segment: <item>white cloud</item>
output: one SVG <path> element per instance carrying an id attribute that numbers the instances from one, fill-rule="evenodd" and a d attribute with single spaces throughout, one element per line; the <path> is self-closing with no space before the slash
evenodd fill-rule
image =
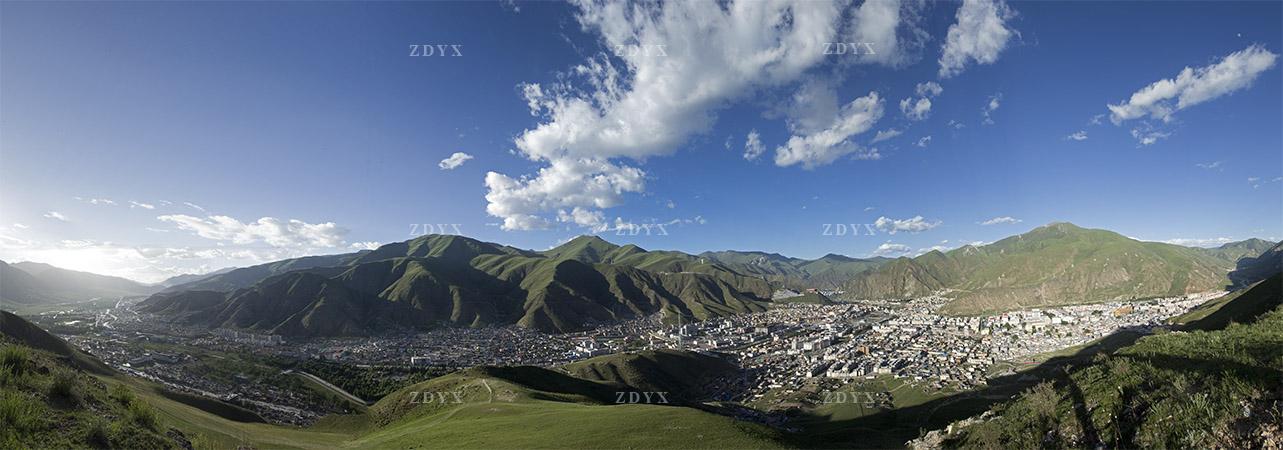
<path id="1" fill-rule="evenodd" d="M 876 228 L 890 234 L 895 234 L 898 232 L 905 232 L 916 233 L 932 229 L 941 225 L 941 221 L 928 222 L 922 216 L 918 216 L 908 219 L 899 220 L 893 219 L 884 216 L 878 218 L 874 224 Z"/>
<path id="2" fill-rule="evenodd" d="M 852 13 L 849 25 L 846 29 L 844 42 L 867 44 L 874 52 L 857 52 L 854 56 L 857 61 L 864 63 L 876 63 L 894 67 L 901 67 L 914 63 L 919 57 L 920 51 L 928 37 L 926 31 L 917 25 L 921 18 L 919 11 L 925 3 L 920 1 L 881 0 L 863 1 Z"/>
<path id="3" fill-rule="evenodd" d="M 982 123 L 986 125 L 992 125 L 994 122 L 991 117 L 991 113 L 999 108 L 1002 97 L 1002 93 L 1000 92 L 992 96 L 990 96 L 988 101 L 982 109 L 983 119 Z"/>
<path id="4" fill-rule="evenodd" d="M 875 255 L 880 256 L 903 255 L 912 252 L 912 248 L 906 245 L 888 242 L 880 245 L 873 253 Z"/>
<path id="5" fill-rule="evenodd" d="M 202 212 L 206 212 L 206 209 L 196 204 L 189 202 L 183 202 L 183 204 L 187 206 Z"/>
<path id="6" fill-rule="evenodd" d="M 749 132 L 746 138 L 745 149 L 743 156 L 746 160 L 754 160 L 761 156 L 765 151 L 765 146 L 761 143 L 759 133 L 754 129 Z"/>
<path id="7" fill-rule="evenodd" d="M 59 212 L 55 211 L 47 211 L 43 216 L 43 217 L 56 220 L 65 222 L 69 220 L 66 216 Z"/>
<path id="8" fill-rule="evenodd" d="M 1088 139 L 1088 135 L 1086 131 L 1080 130 L 1065 137 L 1069 140 L 1082 141 Z"/>
<path id="9" fill-rule="evenodd" d="M 1177 238 L 1160 241 L 1165 243 L 1190 247 L 1215 247 L 1235 241 L 1234 239 L 1226 237 L 1217 237 L 1215 238 Z"/>
<path id="10" fill-rule="evenodd" d="M 538 175 L 515 177 L 497 173 L 486 174 L 488 213 L 503 219 L 505 229 L 527 229 L 548 226 L 550 212 L 573 207 L 593 208 L 619 204 L 623 192 L 641 192 L 643 171 L 617 159 L 644 161 L 650 157 L 670 155 L 694 135 L 707 132 L 716 120 L 718 111 L 763 89 L 790 85 L 826 59 L 824 44 L 843 40 L 845 2 L 786 2 L 745 0 L 733 2 L 578 2 L 576 19 L 585 32 L 599 36 L 602 47 L 618 54 L 596 53 L 550 84 L 523 84 L 522 94 L 533 115 L 542 122 L 515 137 L 516 148 L 522 157 L 548 165 Z M 916 11 L 920 4 L 901 5 L 897 8 L 882 4 L 869 4 L 850 16 L 859 27 L 852 36 L 863 36 L 874 45 L 895 41 L 894 48 L 867 60 L 872 63 L 899 64 L 894 54 L 911 48 L 913 39 L 890 38 L 900 24 L 917 19 L 905 9 Z M 545 193 L 551 185 L 575 187 L 602 187 L 603 198 L 576 194 L 576 201 L 551 200 Z M 557 165 L 595 166 L 603 170 L 567 170 Z M 564 175 L 551 181 L 545 171 Z"/>
<path id="11" fill-rule="evenodd" d="M 932 139 L 932 136 L 926 136 L 921 138 L 920 138 L 915 145 L 919 147 L 924 147 L 924 148 L 928 146 Z"/>
<path id="12" fill-rule="evenodd" d="M 14 223 L 13 222 L 12 227 L 19 229 L 26 229 L 30 228 L 26 225 L 21 223 Z"/>
<path id="13" fill-rule="evenodd" d="M 979 223 L 983 225 L 1010 224 L 1014 224 L 1022 222 L 1021 220 L 1008 216 L 1002 216 L 990 219 Z"/>
<path id="14" fill-rule="evenodd" d="M 360 241 L 358 242 L 354 242 L 349 245 L 349 248 L 359 250 L 372 250 L 376 249 L 382 245 L 376 241 Z"/>
<path id="15" fill-rule="evenodd" d="M 919 98 L 915 101 L 909 98 L 904 98 L 899 104 L 901 112 L 909 119 L 915 121 L 923 120 L 928 117 L 932 104 L 931 100 L 927 98 Z"/>
<path id="16" fill-rule="evenodd" d="M 961 73 L 968 64 L 991 64 L 997 61 L 999 54 L 1005 49 L 1010 38 L 1016 33 L 1007 27 L 1006 21 L 1014 16 L 1014 12 L 1001 0 L 964 0 L 957 12 L 957 22 L 949 28 L 941 56 L 938 62 L 940 67 L 937 75 L 941 78 L 948 78 Z"/>
<path id="17" fill-rule="evenodd" d="M 1215 169 L 1220 169 L 1222 165 L 1222 161 L 1215 161 L 1208 163 L 1198 163 L 1194 166 L 1204 169 L 1212 170 Z"/>
<path id="18" fill-rule="evenodd" d="M 439 168 L 442 170 L 452 170 L 462 165 L 467 161 L 474 157 L 464 152 L 456 152 L 439 162 Z"/>
<path id="19" fill-rule="evenodd" d="M 902 130 L 894 129 L 888 129 L 877 132 L 871 143 L 876 143 L 890 139 L 898 136 L 902 134 Z"/>
<path id="20" fill-rule="evenodd" d="M 1132 137 L 1136 139 L 1140 145 L 1145 146 L 1151 145 L 1162 139 L 1169 137 L 1171 133 L 1156 130 L 1146 127 L 1141 127 L 1139 128 L 1132 128 L 1131 133 Z"/>
<path id="21" fill-rule="evenodd" d="M 156 207 L 152 204 L 144 203 L 135 201 L 130 199 L 130 208 L 142 208 L 151 210 Z"/>
<path id="22" fill-rule="evenodd" d="M 1112 123 L 1119 124 L 1124 121 L 1148 116 L 1165 122 L 1170 120 L 1175 112 L 1249 87 L 1260 74 L 1274 66 L 1278 56 L 1259 45 L 1252 45 L 1243 50 L 1232 53 L 1213 65 L 1196 68 L 1185 67 L 1174 79 L 1161 79 L 1132 94 L 1128 100 L 1117 104 L 1107 105 Z"/>
<path id="23" fill-rule="evenodd" d="M 271 217 L 263 217 L 254 222 L 245 223 L 228 216 L 217 215 L 201 218 L 185 215 L 164 215 L 157 219 L 173 223 L 180 228 L 207 239 L 230 242 L 236 244 L 248 244 L 262 242 L 274 247 L 293 248 L 331 248 L 341 246 L 347 230 L 339 227 L 332 222 L 312 224 L 297 220 L 283 220 Z"/>
<path id="24" fill-rule="evenodd" d="M 937 82 L 926 82 L 917 84 L 915 88 L 915 93 L 918 99 L 908 98 L 902 99 L 899 104 L 901 112 L 909 119 L 915 121 L 923 120 L 927 118 L 932 107 L 932 103 L 930 99 L 943 93 L 943 89 Z"/>
<path id="25" fill-rule="evenodd" d="M 776 148 L 775 165 L 782 167 L 801 164 L 806 170 L 831 163 L 841 157 L 852 154 L 859 159 L 880 159 L 876 149 L 863 150 L 848 138 L 867 131 L 883 116 L 883 102 L 876 92 L 871 92 L 866 96 L 858 98 L 845 105 L 824 129 L 816 130 L 795 126 L 795 131 L 804 133 L 792 136 L 786 144 Z"/>
<path id="26" fill-rule="evenodd" d="M 76 197 L 72 197 L 76 200 L 81 201 L 94 205 L 103 205 L 112 206 L 116 205 L 116 202 L 110 199 L 102 198 L 83 198 L 78 196 Z"/>
<path id="27" fill-rule="evenodd" d="M 495 172 L 488 172 L 485 181 L 487 189 L 487 213 L 493 216 L 503 218 L 502 230 L 526 230 L 547 228 L 551 223 L 538 215 L 542 212 L 576 207 L 591 208 L 606 208 L 617 206 L 622 200 L 623 194 L 629 192 L 643 192 L 645 184 L 645 173 L 637 168 L 613 164 L 600 159 L 556 159 L 547 167 L 540 169 L 536 177 L 515 179 Z"/>

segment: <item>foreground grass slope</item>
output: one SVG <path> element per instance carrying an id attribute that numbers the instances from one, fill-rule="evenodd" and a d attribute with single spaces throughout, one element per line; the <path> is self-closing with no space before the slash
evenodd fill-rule
<path id="1" fill-rule="evenodd" d="M 1217 311 L 1248 311 L 1235 303 L 1253 305 L 1272 304 L 1275 308 L 1256 317 L 1236 313 L 1235 321 L 1217 329 L 1205 323 L 1206 329 L 1149 336 L 1110 355 L 1099 355 L 1093 363 L 1026 391 L 1018 399 L 994 408 L 991 413 L 948 435 L 940 444 L 951 447 L 1000 448 L 1074 448 L 1103 446 L 1110 448 L 1277 448 L 1283 444 L 1283 307 L 1279 307 L 1278 275 L 1218 306 Z"/>
<path id="2" fill-rule="evenodd" d="M 619 368 L 620 378 L 609 381 L 580 378 L 562 372 L 534 367 L 477 367 L 408 386 L 385 396 L 363 414 L 327 417 L 309 429 L 269 425 L 246 410 L 215 400 L 173 392 L 151 382 L 125 376 L 17 316 L 4 312 L 0 340 L 0 448 L 118 448 L 141 449 L 189 448 L 204 449 L 245 448 L 271 449 L 410 448 L 430 443 L 435 448 L 780 448 L 776 430 L 672 402 L 667 404 L 618 403 L 619 394 L 676 385 L 691 370 L 725 371 L 727 363 L 709 356 L 668 352 L 646 355 L 643 372 L 632 371 L 634 357 L 602 358 L 590 366 Z M 651 380 L 645 374 L 670 377 Z"/>

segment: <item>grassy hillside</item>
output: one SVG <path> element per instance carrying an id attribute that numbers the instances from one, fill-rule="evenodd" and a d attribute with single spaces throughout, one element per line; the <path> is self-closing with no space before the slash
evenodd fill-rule
<path id="1" fill-rule="evenodd" d="M 93 359 L 17 316 L 6 316 L 0 343 L 0 448 L 257 448 L 261 449 L 408 448 L 431 442 L 435 448 L 780 448 L 776 430 L 693 408 L 667 404 L 617 403 L 619 392 L 636 392 L 634 387 L 575 377 L 561 372 L 534 367 L 476 367 L 398 389 L 358 415 L 330 416 L 311 428 L 275 426 L 256 420 L 252 413 L 215 400 L 167 391 L 157 385 L 111 371 L 92 373 L 75 368 L 71 356 Z M 722 364 L 702 355 L 656 354 L 662 366 L 689 361 L 715 370 Z M 630 377 L 630 382 L 645 386 L 663 385 L 669 381 Z"/>
<path id="2" fill-rule="evenodd" d="M 1173 318 L 1169 322 L 1180 325 L 1184 330 L 1207 330 L 1222 329 L 1233 323 L 1246 323 L 1265 313 L 1278 307 L 1283 300 L 1283 275 L 1277 274 L 1252 286 L 1209 301 L 1184 314 Z"/>
<path id="3" fill-rule="evenodd" d="M 680 399 L 690 401 L 699 400 L 702 382 L 736 371 L 736 366 L 722 358 L 705 354 L 672 350 L 654 350 L 601 356 L 563 366 L 562 370 L 578 378 L 602 382 L 615 386 L 640 391 L 668 393 L 670 399 Z"/>
<path id="4" fill-rule="evenodd" d="M 1273 448 L 1283 441 L 1283 384 L 1279 367 L 1283 360 L 1283 308 L 1278 307 L 1278 285 L 1261 284 L 1223 304 L 1218 310 L 1240 309 L 1234 304 L 1243 301 L 1259 304 L 1258 297 L 1272 297 L 1276 308 L 1255 317 L 1239 316 L 1243 323 L 1188 332 L 1175 332 L 1146 337 L 1111 355 L 1099 355 L 1093 363 L 1031 388 L 1015 400 L 992 409 L 990 415 L 960 424 L 939 443 L 949 447 L 1000 448 L 1057 448 L 1078 447 L 1143 448 Z"/>
<path id="5" fill-rule="evenodd" d="M 699 257 L 717 262 L 741 273 L 761 277 L 781 286 L 796 289 L 812 288 L 829 289 L 840 288 L 854 276 L 880 267 L 892 259 L 881 257 L 861 259 L 832 254 L 813 260 L 786 257 L 778 254 L 759 252 L 721 251 L 701 253 Z"/>
<path id="6" fill-rule="evenodd" d="M 424 442 L 443 448 L 779 448 L 778 433 L 764 426 L 743 422 L 692 408 L 651 404 L 615 404 L 619 387 L 573 377 L 553 371 L 530 367 L 512 368 L 476 368 L 408 387 L 383 399 L 371 408 L 372 420 L 378 427 L 348 444 L 359 448 L 404 448 Z M 448 393 L 448 402 L 411 403 L 422 398 L 424 393 Z"/>
<path id="7" fill-rule="evenodd" d="M 967 246 L 945 253 L 934 251 L 915 258 L 901 258 L 872 271 L 857 275 L 847 286 L 848 294 L 864 298 L 909 298 L 949 289 L 954 299 L 942 311 L 959 314 L 989 313 L 1021 308 L 1178 295 L 1221 288 L 1228 284 L 1227 274 L 1233 266 L 1232 262 L 1200 249 L 1160 243 L 1137 241 L 1109 231 L 1085 229 L 1064 222 L 1045 226 L 983 246 Z"/>
<path id="8" fill-rule="evenodd" d="M 529 252 L 458 236 L 433 235 L 385 246 L 352 259 L 348 265 L 297 270 L 269 276 L 245 288 L 226 293 L 204 290 L 157 294 L 140 304 L 144 312 L 162 314 L 186 324 L 240 328 L 294 336 L 360 336 L 400 329 L 423 329 L 442 325 L 475 326 L 513 323 L 536 329 L 559 332 L 581 329 L 594 324 L 641 317 L 661 312 L 674 321 L 679 317 L 699 319 L 763 310 L 772 289 L 767 282 L 678 252 L 648 252 L 635 246 L 618 247 L 595 237 L 582 237 L 544 253 Z M 236 270 L 200 283 L 238 274 Z"/>

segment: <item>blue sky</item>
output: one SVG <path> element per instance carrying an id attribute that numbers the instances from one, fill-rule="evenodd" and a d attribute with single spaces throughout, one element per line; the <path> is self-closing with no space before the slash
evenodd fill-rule
<path id="1" fill-rule="evenodd" d="M 0 259 L 32 260 L 146 280 L 313 253 L 332 253 L 410 238 L 427 223 L 517 247 L 544 249 L 584 232 L 653 249 L 773 251 L 797 257 L 899 255 L 999 239 L 1052 221 L 1068 221 L 1144 239 L 1210 244 L 1229 239 L 1283 236 L 1283 95 L 1279 64 L 1283 4 L 1275 2 L 968 2 L 738 3 L 681 2 L 625 8 L 602 3 L 3 3 L 0 13 Z M 460 56 L 410 57 L 415 44 L 457 45 Z M 859 42 L 860 53 L 825 56 L 825 42 Z M 861 235 L 834 236 L 835 224 L 858 224 Z M 456 151 L 471 156 L 449 171 L 440 166 Z M 750 132 L 760 141 L 760 156 L 745 158 Z"/>

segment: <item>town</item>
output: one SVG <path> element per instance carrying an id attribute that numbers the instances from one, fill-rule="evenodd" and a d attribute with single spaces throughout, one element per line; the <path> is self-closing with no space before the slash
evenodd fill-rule
<path id="1" fill-rule="evenodd" d="M 965 317 L 942 315 L 938 311 L 948 299 L 941 295 L 902 301 L 851 300 L 818 304 L 784 302 L 799 293 L 782 290 L 768 311 L 695 321 L 660 313 L 640 319 L 602 325 L 587 331 L 558 335 L 518 327 L 442 328 L 424 332 L 356 338 L 293 338 L 228 329 L 208 330 L 175 325 L 135 312 L 127 301 L 95 313 L 49 312 L 36 319 L 119 370 L 162 383 L 177 391 L 234 402 L 276 423 L 309 424 L 326 414 L 351 411 L 351 405 L 300 387 L 299 381 L 288 375 L 301 360 L 369 370 L 395 369 L 405 382 L 477 365 L 528 365 L 552 367 L 609 353 L 654 349 L 677 349 L 723 355 L 737 362 L 741 369 L 734 377 L 715 381 L 708 391 L 710 399 L 751 404 L 801 396 L 821 403 L 821 393 L 807 386 L 891 377 L 926 391 L 964 391 L 984 387 L 989 377 L 1014 371 L 1039 354 L 1072 348 L 1124 330 L 1146 333 L 1220 293 L 1209 293 L 1127 302 L 1119 301 L 1017 311 L 987 316 Z"/>

